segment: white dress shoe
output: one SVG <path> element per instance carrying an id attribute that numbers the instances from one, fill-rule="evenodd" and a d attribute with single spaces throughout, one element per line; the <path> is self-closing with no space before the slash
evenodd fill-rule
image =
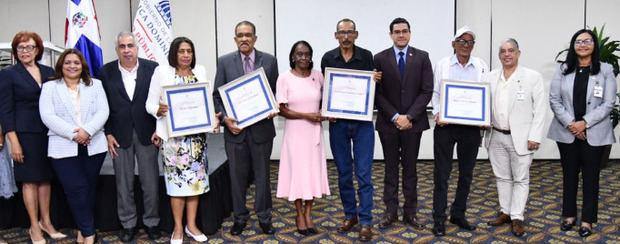
<path id="1" fill-rule="evenodd" d="M 192 237 L 195 241 L 200 242 L 206 242 L 208 239 L 205 235 L 201 233 L 202 234 L 196 235 L 192 234 L 187 227 L 186 225 L 185 228 L 185 233 L 190 237 Z"/>
<path id="2" fill-rule="evenodd" d="M 183 242 L 183 238 L 179 239 L 173 239 L 174 235 L 174 232 L 173 232 L 170 238 L 170 244 L 182 244 Z"/>

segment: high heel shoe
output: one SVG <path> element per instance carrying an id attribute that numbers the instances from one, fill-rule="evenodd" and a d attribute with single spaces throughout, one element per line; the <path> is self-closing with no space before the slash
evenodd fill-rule
<path id="1" fill-rule="evenodd" d="M 202 233 L 201 233 L 197 235 L 192 234 L 187 227 L 186 225 L 185 227 L 185 232 L 188 236 L 193 238 L 195 241 L 200 242 L 205 242 L 209 239 Z"/>
<path id="2" fill-rule="evenodd" d="M 579 230 L 578 231 L 579 235 L 582 237 L 587 237 L 591 235 L 592 235 L 593 232 L 592 229 L 585 226 L 580 226 Z"/>
<path id="3" fill-rule="evenodd" d="M 562 220 L 561 222 L 560 229 L 563 231 L 567 231 L 572 229 L 576 224 L 576 220 L 571 221 L 573 222 L 569 222 L 566 220 Z"/>
<path id="4" fill-rule="evenodd" d="M 183 242 L 183 237 L 180 238 L 182 239 L 173 239 L 174 235 L 174 232 L 172 232 L 170 239 L 170 244 L 182 244 Z"/>
<path id="5" fill-rule="evenodd" d="M 43 226 L 40 221 L 38 223 L 41 230 L 51 237 L 53 239 L 62 239 L 67 237 L 68 236 L 60 232 L 52 233 L 51 233 L 43 227 Z"/>
<path id="6" fill-rule="evenodd" d="M 32 237 L 31 231 L 29 228 L 28 233 L 33 244 L 46 244 L 46 239 L 44 238 L 41 240 L 35 241 Z"/>

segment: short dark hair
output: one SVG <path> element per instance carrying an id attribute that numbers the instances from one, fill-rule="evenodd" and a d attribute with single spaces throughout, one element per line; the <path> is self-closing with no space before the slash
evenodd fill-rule
<path id="1" fill-rule="evenodd" d="M 591 74 L 598 74 L 600 70 L 600 51 L 597 37 L 592 30 L 585 29 L 581 29 L 574 34 L 571 39 L 570 44 L 566 58 L 564 62 L 566 68 L 563 72 L 564 75 L 571 73 L 577 68 L 578 64 L 578 58 L 575 49 L 575 44 L 576 38 L 580 35 L 584 33 L 588 33 L 592 37 L 594 44 L 593 51 L 591 55 L 591 71 L 590 69 Z"/>
<path id="2" fill-rule="evenodd" d="M 235 33 L 236 36 L 237 32 L 237 28 L 242 25 L 248 25 L 252 27 L 252 34 L 255 35 L 256 35 L 256 29 L 255 25 L 251 22 L 246 20 L 244 20 L 240 22 L 235 26 L 234 34 Z"/>
<path id="3" fill-rule="evenodd" d="M 300 40 L 300 41 L 295 42 L 292 47 L 289 56 L 289 63 L 291 68 L 294 69 L 295 67 L 295 63 L 293 59 L 293 56 L 295 52 L 296 47 L 300 44 L 307 46 L 309 48 L 311 59 L 309 66 L 310 71 L 313 67 L 313 63 L 312 60 L 313 50 L 311 46 L 308 42 L 304 40 Z"/>
<path id="4" fill-rule="evenodd" d="M 11 44 L 13 56 L 18 60 L 19 60 L 17 54 L 17 47 L 20 42 L 25 42 L 32 38 L 34 41 L 37 49 L 37 53 L 35 57 L 35 61 L 40 61 L 42 57 L 44 50 L 43 42 L 41 38 L 38 34 L 34 32 L 24 31 L 19 31 L 14 37 Z"/>
<path id="5" fill-rule="evenodd" d="M 411 30 L 409 22 L 405 19 L 400 17 L 396 17 L 390 24 L 390 33 L 392 33 L 395 24 L 397 24 L 406 23 L 409 30 Z"/>
<path id="6" fill-rule="evenodd" d="M 349 22 L 353 24 L 353 30 L 356 31 L 356 25 L 354 21 L 348 18 L 344 18 L 340 20 L 337 23 L 336 27 L 336 31 L 338 31 L 338 27 L 340 23 L 347 22 Z"/>
<path id="7" fill-rule="evenodd" d="M 92 84 L 90 75 L 89 70 L 88 64 L 83 55 L 78 49 L 70 48 L 66 49 L 60 54 L 56 63 L 54 71 L 55 71 L 54 76 L 50 80 L 60 79 L 64 77 L 63 72 L 63 65 L 66 58 L 69 54 L 73 54 L 77 55 L 81 63 L 82 69 L 80 77 L 86 86 L 90 86 Z"/>
<path id="8" fill-rule="evenodd" d="M 170 45 L 170 47 L 168 55 L 168 62 L 170 66 L 177 68 L 178 64 L 178 52 L 179 48 L 182 43 L 188 43 L 190 46 L 193 52 L 192 59 L 190 66 L 193 70 L 196 64 L 196 53 L 193 42 L 188 38 L 183 36 L 174 39 Z"/>

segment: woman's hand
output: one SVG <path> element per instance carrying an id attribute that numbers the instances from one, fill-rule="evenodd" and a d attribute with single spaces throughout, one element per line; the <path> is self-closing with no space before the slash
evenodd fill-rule
<path id="1" fill-rule="evenodd" d="M 165 115 L 167 112 L 169 108 L 168 109 L 168 105 L 164 104 L 160 104 L 160 105 L 157 111 L 156 115 L 159 117 L 165 116 Z"/>
<path id="2" fill-rule="evenodd" d="M 72 132 L 77 133 L 73 138 L 73 140 L 82 145 L 86 146 L 90 144 L 90 135 L 82 128 L 77 128 Z"/>
<path id="3" fill-rule="evenodd" d="M 219 133 L 220 131 L 220 117 L 222 116 L 222 112 L 220 112 L 215 115 L 216 117 L 216 121 L 215 126 L 213 130 L 213 133 Z"/>
<path id="4" fill-rule="evenodd" d="M 24 157 L 21 145 L 18 143 L 12 143 L 11 146 L 11 156 L 14 162 L 23 163 L 24 161 Z"/>
<path id="5" fill-rule="evenodd" d="M 320 122 L 326 119 L 326 117 L 323 117 L 320 112 L 315 112 L 317 113 L 306 113 L 305 119 L 311 122 Z"/>

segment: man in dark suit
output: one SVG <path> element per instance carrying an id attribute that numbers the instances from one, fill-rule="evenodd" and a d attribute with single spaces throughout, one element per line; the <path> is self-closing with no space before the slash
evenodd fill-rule
<path id="1" fill-rule="evenodd" d="M 404 222 L 416 228 L 422 228 L 416 219 L 417 197 L 416 188 L 417 184 L 416 165 L 422 132 L 429 128 L 426 107 L 431 98 L 433 89 L 433 71 L 427 52 L 415 48 L 408 45 L 411 35 L 409 22 L 402 18 L 395 18 L 390 25 L 390 36 L 394 42 L 393 46 L 375 55 L 374 61 L 377 71 L 383 72 L 382 81 L 377 84 L 375 102 L 379 112 L 376 123 L 376 127 L 382 144 L 385 162 L 385 171 L 384 200 L 387 210 L 379 224 L 379 228 L 388 228 L 397 218 L 398 202 L 399 164 L 402 165 L 403 189 L 405 200 L 403 208 L 404 212 Z"/>
<path id="2" fill-rule="evenodd" d="M 120 239 L 124 242 L 131 242 L 136 232 L 137 213 L 134 198 L 134 157 L 137 157 L 139 177 L 143 192 L 144 206 L 143 223 L 146 227 L 145 231 L 151 239 L 157 239 L 161 236 L 157 228 L 159 221 L 158 207 L 159 199 L 158 185 L 159 169 L 157 161 L 158 149 L 153 143 L 159 144 L 159 139 L 153 136 L 155 131 L 155 119 L 145 111 L 145 104 L 152 75 L 157 63 L 147 60 L 137 58 L 138 50 L 134 35 L 129 32 L 120 32 L 117 37 L 116 50 L 119 59 L 108 63 L 100 69 L 100 78 L 106 93 L 110 110 L 110 114 L 105 126 L 105 132 L 108 144 L 108 150 L 112 158 L 115 172 L 117 189 L 117 208 L 119 218 L 124 229 Z"/>
<path id="3" fill-rule="evenodd" d="M 247 20 L 236 24 L 234 37 L 238 50 L 218 58 L 217 70 L 215 78 L 214 101 L 216 108 L 216 112 L 222 112 L 224 116 L 223 120 L 225 125 L 224 135 L 226 152 L 228 159 L 231 181 L 234 218 L 234 224 L 230 231 L 232 235 L 239 235 L 243 230 L 249 217 L 249 212 L 246 206 L 246 192 L 249 185 L 249 177 L 253 173 L 256 190 L 256 197 L 254 206 L 262 231 L 266 234 L 271 234 L 275 232 L 271 223 L 271 210 L 272 206 L 269 171 L 270 158 L 275 130 L 272 118 L 278 114 L 272 113 L 269 117 L 242 129 L 236 126 L 236 120 L 232 117 L 228 117 L 224 108 L 220 94 L 217 90 L 219 87 L 259 68 L 263 67 L 271 89 L 275 89 L 278 76 L 278 69 L 277 62 L 274 56 L 258 51 L 253 47 L 257 39 L 255 25 Z"/>

